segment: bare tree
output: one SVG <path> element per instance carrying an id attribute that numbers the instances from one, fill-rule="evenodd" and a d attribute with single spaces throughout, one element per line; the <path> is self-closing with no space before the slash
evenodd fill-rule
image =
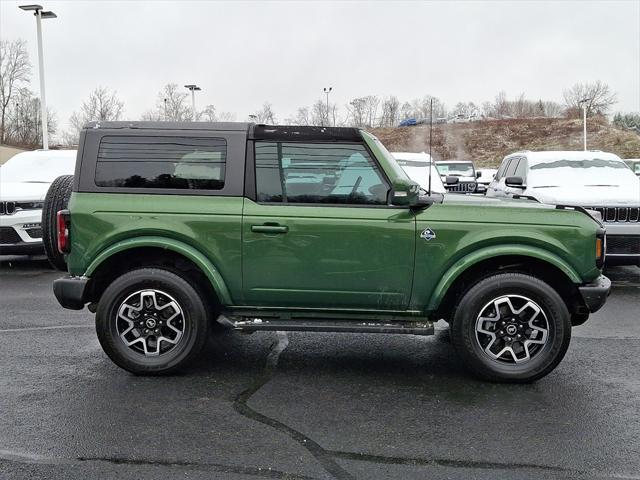
<path id="1" fill-rule="evenodd" d="M 382 101 L 381 107 L 382 111 L 379 123 L 379 126 L 385 127 L 389 127 L 397 125 L 399 121 L 400 109 L 400 102 L 396 96 L 389 96 Z"/>
<path id="2" fill-rule="evenodd" d="M 40 99 L 34 95 L 30 89 L 23 87 L 15 91 L 13 95 L 13 100 L 9 105 L 7 112 L 7 117 L 5 139 L 8 143 L 33 148 L 42 143 L 41 114 Z M 56 133 L 57 124 L 54 112 L 48 108 L 48 117 L 47 121 L 48 131 L 52 133 Z"/>
<path id="3" fill-rule="evenodd" d="M 400 119 L 404 120 L 409 118 L 413 116 L 412 111 L 413 113 L 412 106 L 409 102 L 404 102 L 400 108 Z"/>
<path id="4" fill-rule="evenodd" d="M 327 106 L 325 100 L 319 99 L 311 106 L 310 120 L 311 124 L 319 126 L 325 126 L 327 115 Z"/>
<path id="5" fill-rule="evenodd" d="M 365 97 L 359 97 L 351 100 L 347 106 L 348 116 L 348 122 L 351 126 L 356 127 L 367 127 L 367 114 L 366 101 Z"/>
<path id="6" fill-rule="evenodd" d="M 357 127 L 373 127 L 376 123 L 377 113 L 380 102 L 380 100 L 377 96 L 369 95 L 351 100 L 347 106 L 348 116 L 347 122 L 352 126 Z"/>
<path id="7" fill-rule="evenodd" d="M 31 72 L 31 66 L 26 48 L 26 41 L 19 39 L 14 41 L 0 40 L 0 143 L 4 143 L 6 127 L 5 124 L 7 111 L 11 101 L 17 89 L 28 83 Z"/>
<path id="8" fill-rule="evenodd" d="M 259 110 L 254 113 L 256 123 L 267 124 L 276 124 L 275 114 L 273 111 L 272 106 L 269 102 L 265 102 L 260 110 Z"/>
<path id="9" fill-rule="evenodd" d="M 610 86 L 599 80 L 592 83 L 578 83 L 563 92 L 564 99 L 566 110 L 568 116 L 579 116 L 582 106 L 582 100 L 585 100 L 586 110 L 587 116 L 600 115 L 606 115 L 614 104 L 618 102 L 616 93 L 611 91 Z"/>
<path id="10" fill-rule="evenodd" d="M 564 112 L 564 108 L 559 103 L 552 101 L 541 101 L 543 108 L 544 116 L 550 118 L 557 118 L 561 117 Z"/>
<path id="11" fill-rule="evenodd" d="M 232 122 L 236 120 L 236 114 L 232 112 L 228 112 L 224 111 L 222 112 L 218 112 L 217 115 L 217 121 L 226 122 Z"/>
<path id="12" fill-rule="evenodd" d="M 499 118 L 502 118 L 511 116 L 511 111 L 509 103 L 507 99 L 507 95 L 505 91 L 500 91 L 496 96 L 493 104 L 493 108 L 491 116 Z"/>
<path id="13" fill-rule="evenodd" d="M 205 106 L 203 110 L 197 113 L 197 119 L 206 121 L 210 122 L 214 122 L 218 121 L 217 112 L 215 106 L 211 104 Z"/>
<path id="14" fill-rule="evenodd" d="M 309 109 L 308 107 L 302 107 L 298 109 L 296 117 L 297 124 L 300 125 L 306 126 L 311 124 Z"/>
<path id="15" fill-rule="evenodd" d="M 192 108 L 188 101 L 188 94 L 181 91 L 177 83 L 169 83 L 158 93 L 156 105 L 157 113 L 158 117 L 168 121 L 174 121 L 178 122 L 191 121 L 192 117 Z"/>
<path id="16" fill-rule="evenodd" d="M 65 143 L 75 144 L 83 127 L 88 123 L 92 121 L 115 121 L 120 119 L 124 109 L 124 103 L 117 97 L 117 93 L 104 87 L 97 87 L 82 104 L 79 111 L 74 111 L 69 120 L 72 127 L 70 131 L 64 134 Z"/>

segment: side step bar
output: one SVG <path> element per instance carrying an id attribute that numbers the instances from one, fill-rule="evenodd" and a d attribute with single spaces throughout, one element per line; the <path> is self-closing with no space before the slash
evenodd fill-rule
<path id="1" fill-rule="evenodd" d="M 266 319 L 253 317 L 236 317 L 228 318 L 223 315 L 216 320 L 222 325 L 232 329 L 249 333 L 257 331 L 296 331 L 350 333 L 360 333 L 434 335 L 434 323 L 425 319 L 418 321 L 393 322 L 367 321 L 360 319 L 337 320 L 333 319 L 329 320 L 290 319 L 270 318 Z"/>

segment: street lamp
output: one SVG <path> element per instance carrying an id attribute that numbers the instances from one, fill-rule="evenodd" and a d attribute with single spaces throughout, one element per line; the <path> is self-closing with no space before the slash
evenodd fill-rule
<path id="1" fill-rule="evenodd" d="M 35 4 L 29 5 L 22 5 L 18 7 L 25 11 L 34 11 L 34 16 L 36 17 L 39 67 L 41 106 L 42 138 L 43 140 L 43 149 L 48 151 L 48 136 L 47 123 L 48 117 L 47 112 L 45 90 L 45 82 L 42 41 L 41 20 L 46 19 L 57 18 L 57 15 L 51 11 L 42 11 L 43 7 Z"/>
<path id="2" fill-rule="evenodd" d="M 195 95 L 195 91 L 199 91 L 202 89 L 201 88 L 194 84 L 188 84 L 190 85 L 185 85 L 184 87 L 191 91 L 192 99 L 192 121 L 196 121 L 196 116 Z"/>
<path id="3" fill-rule="evenodd" d="M 580 104 L 582 104 L 583 110 L 583 147 L 584 151 L 587 151 L 587 142 L 586 115 L 586 106 L 588 101 L 592 99 L 588 98 L 584 98 L 579 101 Z"/>
<path id="4" fill-rule="evenodd" d="M 326 95 L 327 113 L 327 124 L 329 124 L 329 94 L 332 90 L 332 87 L 328 87 L 327 89 L 326 86 L 323 90 Z"/>

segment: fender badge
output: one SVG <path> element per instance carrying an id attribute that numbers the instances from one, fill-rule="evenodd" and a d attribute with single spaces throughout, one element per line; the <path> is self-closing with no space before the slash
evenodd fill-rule
<path id="1" fill-rule="evenodd" d="M 425 228 L 419 236 L 427 241 L 429 241 L 436 238 L 436 235 L 434 231 L 429 228 Z"/>

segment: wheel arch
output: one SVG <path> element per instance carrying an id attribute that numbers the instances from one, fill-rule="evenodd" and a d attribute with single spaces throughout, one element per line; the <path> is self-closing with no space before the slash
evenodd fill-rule
<path id="1" fill-rule="evenodd" d="M 528 247 L 515 246 L 497 251 L 491 248 L 475 252 L 459 260 L 447 270 L 440 280 L 429 300 L 427 310 L 433 312 L 440 318 L 450 318 L 457 300 L 473 285 L 482 279 L 498 272 L 516 272 L 525 273 L 539 278 L 560 292 L 572 316 L 581 313 L 581 300 L 576 285 L 582 283 L 581 279 L 575 269 L 556 255 L 541 249 Z"/>
<path id="2" fill-rule="evenodd" d="M 232 299 L 228 288 L 221 274 L 215 266 L 204 254 L 193 247 L 180 241 L 164 237 L 154 237 L 148 236 L 124 240 L 111 245 L 94 258 L 86 270 L 84 275 L 90 278 L 93 286 L 94 297 L 99 288 L 99 284 L 110 278 L 116 273 L 138 266 L 148 266 L 150 261 L 158 264 L 201 275 L 207 280 L 205 287 L 215 294 L 217 301 L 222 305 L 232 304 Z"/>

